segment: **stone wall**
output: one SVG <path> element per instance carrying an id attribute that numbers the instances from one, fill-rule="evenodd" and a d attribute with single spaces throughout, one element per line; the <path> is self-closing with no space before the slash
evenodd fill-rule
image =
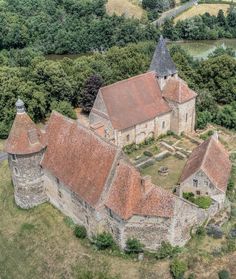
<path id="1" fill-rule="evenodd" d="M 75 223 L 85 226 L 89 237 L 93 235 L 102 231 L 103 223 L 104 216 L 97 210 L 96 210 L 83 200 L 75 193 L 73 192 L 60 181 L 56 177 L 52 176 L 49 172 L 45 171 L 45 177 L 44 181 L 46 190 L 49 200 L 52 204 L 66 215 L 70 217 Z"/>
<path id="2" fill-rule="evenodd" d="M 43 172 L 40 166 L 40 164 L 44 151 L 43 149 L 42 151 L 35 153 L 27 155 L 13 155 L 9 154 L 8 157 L 9 165 L 11 172 L 13 182 L 14 186 L 14 192 L 16 204 L 20 207 L 25 209 L 34 207 L 46 201 L 47 199 L 44 188 L 43 183 Z"/>
<path id="3" fill-rule="evenodd" d="M 214 195 L 222 194 L 222 192 L 218 190 L 215 186 L 210 180 L 205 173 L 201 170 L 200 170 L 194 174 L 180 184 L 180 194 L 182 197 L 183 192 L 192 192 L 196 195 L 208 195 L 211 197 L 216 196 Z"/>
<path id="4" fill-rule="evenodd" d="M 187 133 L 191 133 L 194 131 L 195 123 L 195 99 L 193 99 L 189 101 L 182 104 L 179 104 L 174 102 L 168 101 L 168 102 L 172 108 L 172 112 L 171 123 L 171 130 L 175 132 L 177 134 L 181 134 L 182 132 Z"/>
<path id="5" fill-rule="evenodd" d="M 143 216 L 133 216 L 127 223 L 124 229 L 123 242 L 124 244 L 128 238 L 134 238 L 139 239 L 141 243 L 145 245 L 145 248 L 151 250 L 155 250 L 159 248 L 161 244 L 162 241 L 168 241 L 168 234 L 171 223 L 171 219 L 167 218 L 163 218 Z"/>

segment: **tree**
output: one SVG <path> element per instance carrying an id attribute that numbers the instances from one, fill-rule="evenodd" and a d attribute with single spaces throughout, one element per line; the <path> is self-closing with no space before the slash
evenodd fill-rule
<path id="1" fill-rule="evenodd" d="M 103 79 L 98 75 L 92 75 L 86 80 L 83 92 L 82 93 L 81 101 L 81 105 L 84 111 L 86 112 L 90 112 L 92 108 L 96 97 L 99 89 L 103 84 Z"/>
<path id="2" fill-rule="evenodd" d="M 73 108 L 70 104 L 71 103 L 69 103 L 65 101 L 61 101 L 59 102 L 53 101 L 51 105 L 51 110 L 55 110 L 60 113 L 73 119 L 77 119 L 76 113 L 75 112 Z"/>
<path id="3" fill-rule="evenodd" d="M 225 19 L 224 11 L 221 9 L 220 9 L 217 15 L 217 21 L 219 25 L 225 27 L 227 24 L 226 17 Z"/>
<path id="4" fill-rule="evenodd" d="M 187 264 L 185 262 L 181 261 L 176 258 L 176 259 L 173 260 L 170 266 L 170 270 L 172 275 L 174 279 L 183 279 L 184 274 L 187 270 Z"/>

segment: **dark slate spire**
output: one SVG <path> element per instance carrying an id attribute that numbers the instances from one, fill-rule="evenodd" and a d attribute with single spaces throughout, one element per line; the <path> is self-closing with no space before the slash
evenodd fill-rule
<path id="1" fill-rule="evenodd" d="M 158 77 L 170 76 L 170 75 L 178 73 L 177 72 L 176 67 L 172 59 L 166 46 L 165 41 L 162 35 L 161 35 L 158 43 L 153 56 L 149 70 L 151 71 L 155 71 Z"/>

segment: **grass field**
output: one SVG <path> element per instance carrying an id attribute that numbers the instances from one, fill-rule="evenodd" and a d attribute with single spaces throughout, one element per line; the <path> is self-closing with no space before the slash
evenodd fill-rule
<path id="1" fill-rule="evenodd" d="M 145 15 L 145 11 L 142 8 L 138 3 L 138 0 L 108 0 L 106 7 L 107 11 L 108 14 L 111 15 L 115 13 L 115 14 L 119 15 L 123 15 L 123 14 L 128 17 L 132 17 L 140 19 Z"/>
<path id="2" fill-rule="evenodd" d="M 204 14 L 204 13 L 208 12 L 212 15 L 217 15 L 218 11 L 221 9 L 226 13 L 230 5 L 226 4 L 200 4 L 196 6 L 194 5 L 193 7 L 186 11 L 181 14 L 174 19 L 174 22 L 176 22 L 179 20 L 184 20 L 195 16 Z"/>
<path id="3" fill-rule="evenodd" d="M 4 141 L 2 140 L 0 140 L 0 152 L 3 150 L 4 146 Z"/>

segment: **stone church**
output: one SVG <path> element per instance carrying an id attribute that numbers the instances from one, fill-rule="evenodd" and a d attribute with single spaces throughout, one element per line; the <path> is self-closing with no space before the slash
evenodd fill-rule
<path id="1" fill-rule="evenodd" d="M 52 112 L 44 130 L 39 129 L 30 118 L 25 110 L 24 104 L 20 99 L 16 103 L 17 113 L 4 149 L 8 154 L 8 158 L 14 189 L 15 202 L 19 207 L 28 209 L 48 201 L 77 223 L 85 226 L 89 237 L 105 231 L 110 232 L 119 246 L 124 249 L 127 238 L 135 238 L 141 241 L 147 249 L 154 250 L 160 246 L 162 241 L 167 241 L 174 245 L 184 245 L 190 238 L 192 228 L 199 226 L 207 219 L 217 213 L 224 200 L 227 182 L 230 174 L 231 165 L 227 153 L 216 139 L 212 138 L 198 147 L 187 162 L 180 181 L 180 192 L 195 187 L 196 191 L 207 191 L 213 202 L 209 210 L 204 210 L 182 198 L 152 183 L 150 176 L 142 177 L 140 173 L 132 164 L 123 152 L 120 146 L 133 141 L 141 141 L 148 136 L 155 136 L 165 132 L 170 129 L 177 132 L 191 132 L 194 126 L 196 94 L 190 90 L 184 82 L 177 77 L 176 71 L 165 46 L 162 38 L 157 47 L 151 67 L 162 67 L 162 62 L 165 70 L 160 71 L 156 70 L 101 89 L 89 118 L 96 123 L 91 127 L 87 127 L 56 112 Z M 162 53 L 165 57 L 162 61 L 158 58 Z"/>
<path id="2" fill-rule="evenodd" d="M 91 128 L 115 144 L 120 147 L 133 143 L 139 144 L 149 137 L 156 137 L 170 130 L 177 134 L 186 133 L 193 133 L 195 124 L 195 106 L 197 94 L 192 90 L 188 86 L 178 75 L 175 65 L 169 53 L 164 40 L 161 36 L 152 59 L 149 72 L 103 87 L 99 91 L 93 107 L 89 116 L 90 124 Z"/>

